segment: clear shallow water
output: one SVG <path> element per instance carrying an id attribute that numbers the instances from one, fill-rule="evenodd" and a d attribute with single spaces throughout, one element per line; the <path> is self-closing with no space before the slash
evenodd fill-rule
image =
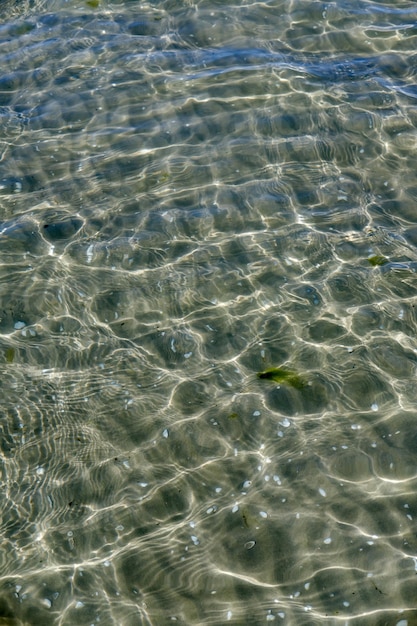
<path id="1" fill-rule="evenodd" d="M 417 625 L 416 450 L 417 279 L 416 79 L 417 8 L 410 2 L 143 3 L 66 1 L 2 3 L 0 33 L 0 230 L 1 490 L 0 623 L 42 625 L 286 624 Z M 295 386 L 257 377 L 268 367 L 285 367 L 295 372 Z"/>

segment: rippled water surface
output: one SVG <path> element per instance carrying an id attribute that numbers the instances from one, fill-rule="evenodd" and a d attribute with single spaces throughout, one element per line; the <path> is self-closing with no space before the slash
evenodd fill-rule
<path id="1" fill-rule="evenodd" d="M 417 6 L 415 2 L 350 0 L 327 2 L 304 0 L 239 1 L 5 0 L 0 4 L 0 461 L 0 624 L 37 626 L 203 626 L 281 624 L 286 625 L 417 626 L 417 203 Z"/>

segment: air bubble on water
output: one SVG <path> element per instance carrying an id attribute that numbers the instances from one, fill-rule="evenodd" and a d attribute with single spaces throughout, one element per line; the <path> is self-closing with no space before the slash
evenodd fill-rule
<path id="1" fill-rule="evenodd" d="M 352 430 L 360 430 L 361 428 L 362 427 L 358 424 L 352 424 L 351 427 Z"/>
<path id="2" fill-rule="evenodd" d="M 22 321 L 17 321 L 14 325 L 14 329 L 19 330 L 20 330 L 26 326 L 26 323 Z"/>
<path id="3" fill-rule="evenodd" d="M 277 435 L 282 438 L 284 435 L 285 434 L 281 431 L 279 431 L 278 430 Z"/>
<path id="4" fill-rule="evenodd" d="M 246 489 L 252 485 L 251 480 L 245 480 L 243 484 L 243 488 Z"/>
<path id="5" fill-rule="evenodd" d="M 273 478 L 274 482 L 275 482 L 279 485 L 281 485 L 281 480 L 279 476 L 278 475 L 274 475 Z"/>
<path id="6" fill-rule="evenodd" d="M 332 541 L 331 537 L 328 537 L 324 539 L 323 542 L 324 544 L 329 545 Z"/>
<path id="7" fill-rule="evenodd" d="M 291 424 L 290 420 L 288 418 L 284 418 L 283 420 L 278 423 L 285 428 L 288 428 Z"/>
<path id="8" fill-rule="evenodd" d="M 253 416 L 255 417 L 259 417 L 261 414 L 262 413 L 258 410 L 256 410 L 253 412 Z"/>
<path id="9" fill-rule="evenodd" d="M 200 541 L 198 539 L 195 535 L 191 535 L 191 540 L 193 541 L 194 545 L 199 545 Z"/>
<path id="10" fill-rule="evenodd" d="M 263 511 L 259 511 L 261 512 L 259 513 L 262 518 L 264 518 L 264 519 L 268 517 L 268 516 L 267 512 Z"/>
<path id="11" fill-rule="evenodd" d="M 79 609 L 80 608 L 84 607 L 84 603 L 80 601 L 77 601 L 75 605 L 75 608 Z"/>

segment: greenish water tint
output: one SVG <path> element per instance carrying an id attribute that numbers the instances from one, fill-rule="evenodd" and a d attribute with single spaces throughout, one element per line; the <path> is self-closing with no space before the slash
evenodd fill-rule
<path id="1" fill-rule="evenodd" d="M 2 400 L 0 422 L 0 623 L 39 626 L 186 626 L 283 624 L 287 626 L 415 626 L 417 622 L 416 466 L 417 280 L 417 234 L 415 148 L 417 135 L 416 42 L 417 9 L 414 2 L 215 1 L 150 3 L 133 0 L 5 0 L 0 6 L 0 383 Z"/>

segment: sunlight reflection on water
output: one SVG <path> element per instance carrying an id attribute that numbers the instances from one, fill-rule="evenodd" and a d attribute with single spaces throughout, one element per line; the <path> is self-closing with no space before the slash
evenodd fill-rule
<path id="1" fill-rule="evenodd" d="M 0 226 L 1 438 L 1 500 L 0 623 L 40 625 L 261 624 L 417 625 L 415 584 L 416 564 L 415 376 L 417 359 L 415 170 L 414 157 L 417 118 L 414 62 L 417 12 L 413 4 L 361 2 L 185 3 L 162 2 L 30 0 L 3 3 L 0 12 L 0 155 L 1 222 Z"/>

